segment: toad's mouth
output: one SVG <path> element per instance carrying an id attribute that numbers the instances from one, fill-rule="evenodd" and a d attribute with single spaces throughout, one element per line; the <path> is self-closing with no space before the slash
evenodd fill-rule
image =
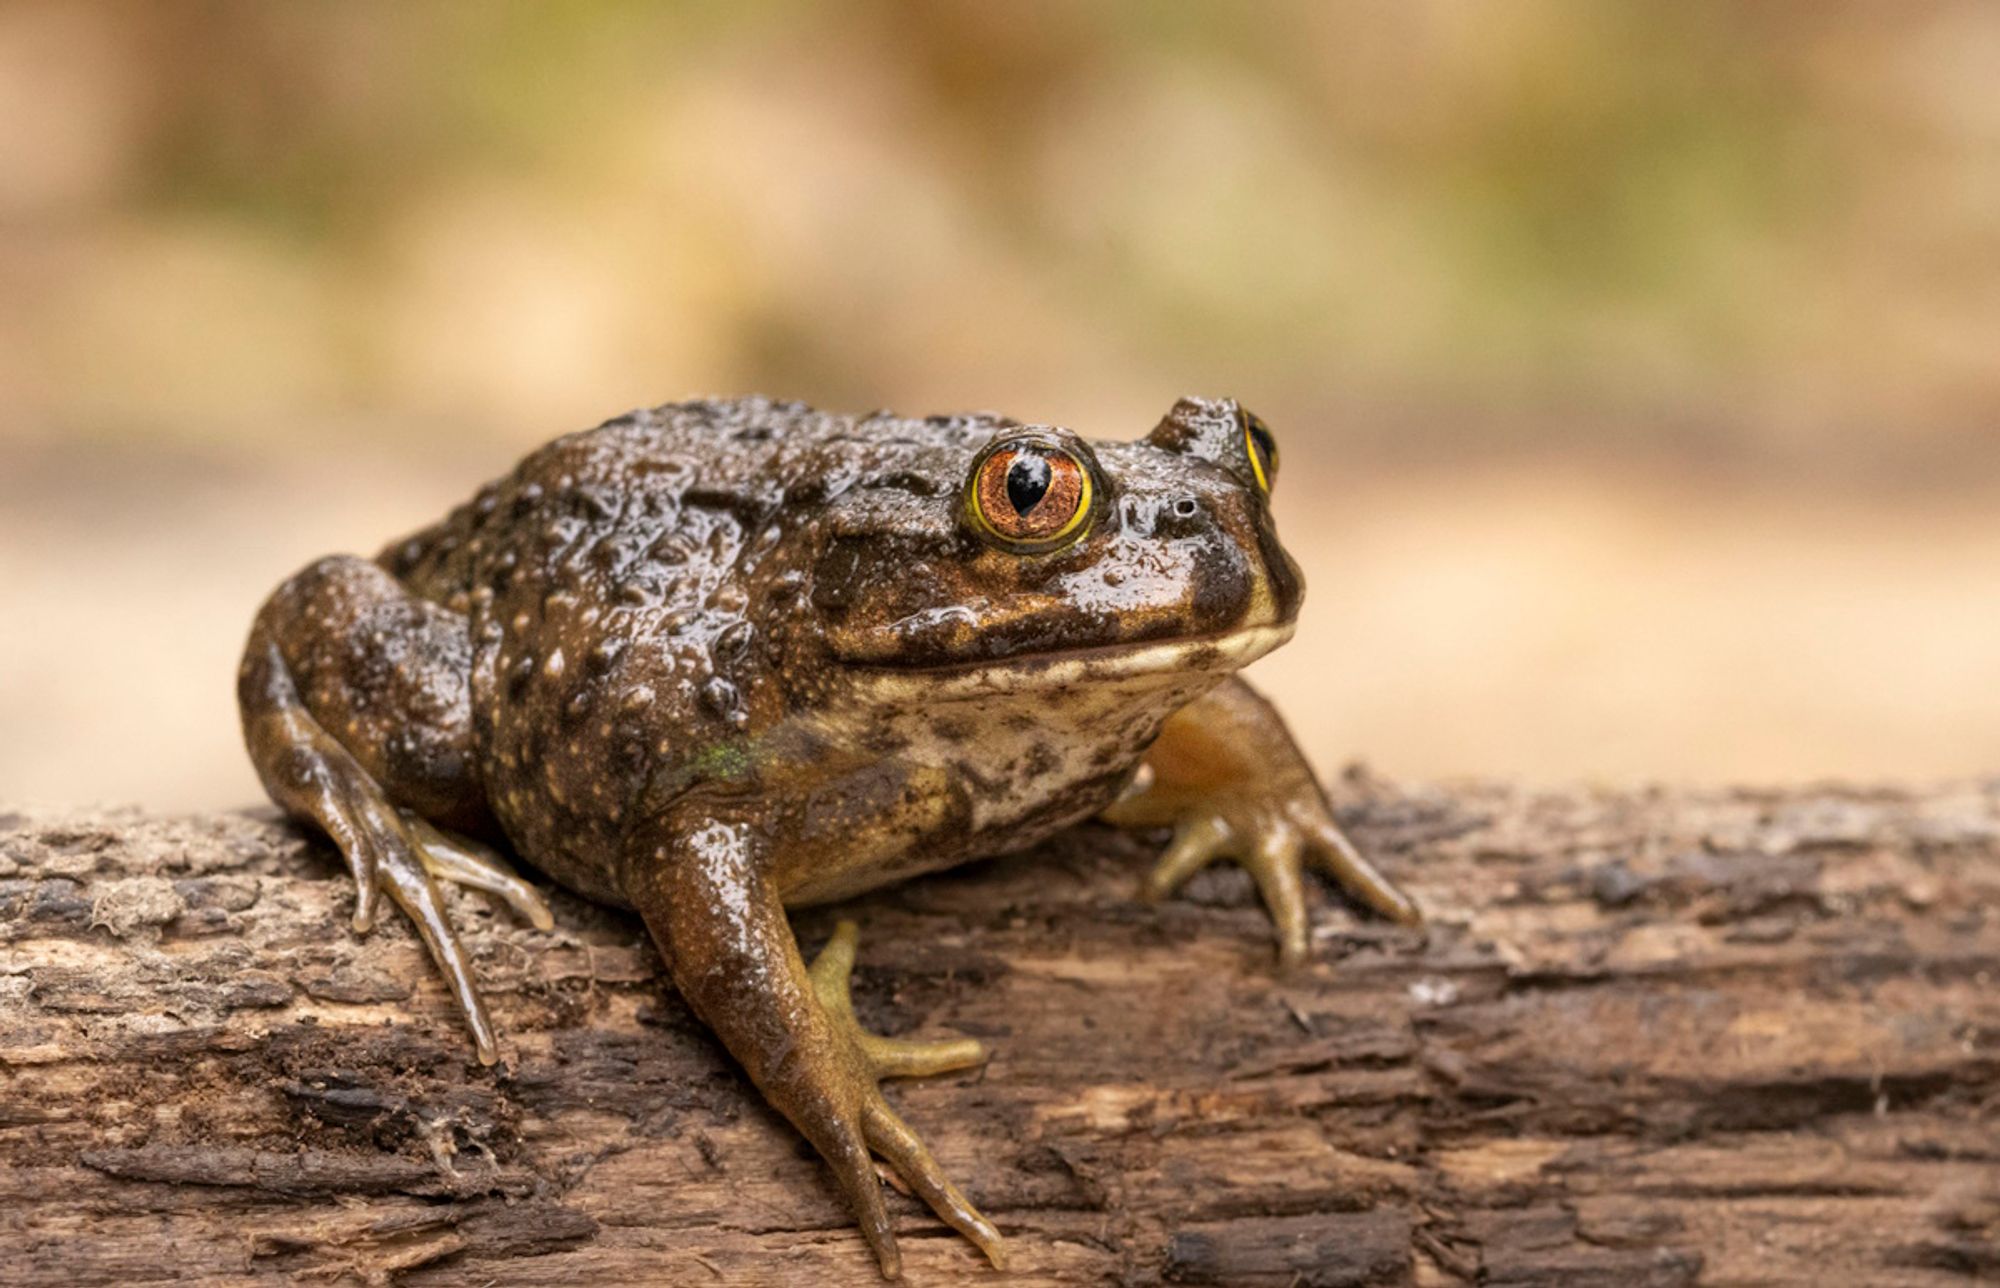
<path id="1" fill-rule="evenodd" d="M 853 667 L 849 673 L 855 682 L 871 694 L 912 693 L 931 701 L 982 697 L 1015 692 L 1085 688 L 1161 676 L 1229 673 L 1247 666 L 1288 641 L 1295 632 L 1296 622 L 1284 622 L 1211 635 L 1099 646 L 1069 651 L 919 668 Z"/>

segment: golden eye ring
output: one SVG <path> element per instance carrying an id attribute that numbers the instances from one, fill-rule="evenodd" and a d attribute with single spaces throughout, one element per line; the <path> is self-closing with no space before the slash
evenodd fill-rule
<path id="1" fill-rule="evenodd" d="M 1041 553 L 1072 545 L 1088 533 L 1096 488 L 1090 467 L 1069 450 L 1051 439 L 1030 436 L 1005 440 L 991 446 L 975 464 L 967 484 L 965 507 L 970 525 L 985 539 L 1013 551 Z"/>
<path id="2" fill-rule="evenodd" d="M 1275 437 L 1265 423 L 1253 413 L 1239 409 L 1239 415 L 1243 426 L 1244 444 L 1255 479 L 1261 492 L 1267 495 L 1273 491 L 1278 471 L 1278 449 Z"/>

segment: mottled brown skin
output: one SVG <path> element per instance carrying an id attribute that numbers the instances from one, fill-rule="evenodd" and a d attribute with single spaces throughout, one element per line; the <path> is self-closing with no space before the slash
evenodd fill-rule
<path id="1" fill-rule="evenodd" d="M 861 1031 L 846 998 L 856 933 L 845 924 L 810 969 L 800 957 L 784 907 L 844 897 L 922 871 L 1021 848 L 1101 811 L 1126 826 L 1174 826 L 1177 837 L 1148 888 L 1158 894 L 1221 854 L 1252 869 L 1277 922 L 1285 962 L 1308 950 L 1300 871 L 1309 857 L 1387 916 L 1413 920 L 1414 907 L 1349 846 L 1281 720 L 1232 673 L 1290 636 L 1303 587 L 1272 526 L 1266 490 L 1275 471 L 1234 402 L 1182 400 L 1143 442 L 1098 444 L 989 415 L 853 418 L 755 399 L 660 406 L 550 443 L 440 523 L 368 560 L 323 558 L 280 587 L 256 618 L 238 681 L 247 745 L 273 799 L 331 835 L 356 875 L 356 927 L 368 927 L 384 890 L 416 923 L 464 1008 L 484 1061 L 498 1046 L 437 894 L 438 878 L 489 889 L 544 926 L 548 909 L 481 841 L 501 841 L 567 887 L 640 912 L 690 1004 L 831 1165 L 887 1275 L 900 1269 L 871 1151 L 998 1264 L 1001 1241 L 882 1098 L 877 1080 L 961 1068 L 985 1059 L 977 1042 L 896 1042 Z M 967 482 L 993 452 L 1016 449 L 1063 465 L 1053 489 L 1077 520 L 1048 541 L 1024 544 L 1007 533 L 1041 515 Z"/>

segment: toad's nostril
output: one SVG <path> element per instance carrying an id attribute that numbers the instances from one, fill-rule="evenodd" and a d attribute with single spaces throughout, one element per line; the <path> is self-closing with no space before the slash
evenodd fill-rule
<path id="1" fill-rule="evenodd" d="M 1168 539 L 1199 536 L 1209 528 L 1209 518 L 1206 508 L 1196 496 L 1182 495 L 1162 502 L 1156 512 L 1155 529 L 1158 536 Z"/>

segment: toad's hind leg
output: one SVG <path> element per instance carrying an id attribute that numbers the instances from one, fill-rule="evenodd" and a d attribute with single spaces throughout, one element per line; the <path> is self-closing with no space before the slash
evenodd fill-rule
<path id="1" fill-rule="evenodd" d="M 356 930 L 372 925 L 382 890 L 410 917 L 466 1016 L 482 1062 L 496 1060 L 498 1044 L 435 882 L 445 880 L 499 894 L 539 928 L 553 923 L 538 893 L 476 842 L 447 834 L 429 819 L 476 826 L 485 816 L 484 798 L 470 772 L 469 659 L 463 618 L 412 596 L 380 569 L 357 558 L 320 560 L 280 587 L 259 613 L 239 673 L 239 706 L 250 755 L 271 798 L 290 814 L 319 826 L 341 850 L 357 883 Z"/>

